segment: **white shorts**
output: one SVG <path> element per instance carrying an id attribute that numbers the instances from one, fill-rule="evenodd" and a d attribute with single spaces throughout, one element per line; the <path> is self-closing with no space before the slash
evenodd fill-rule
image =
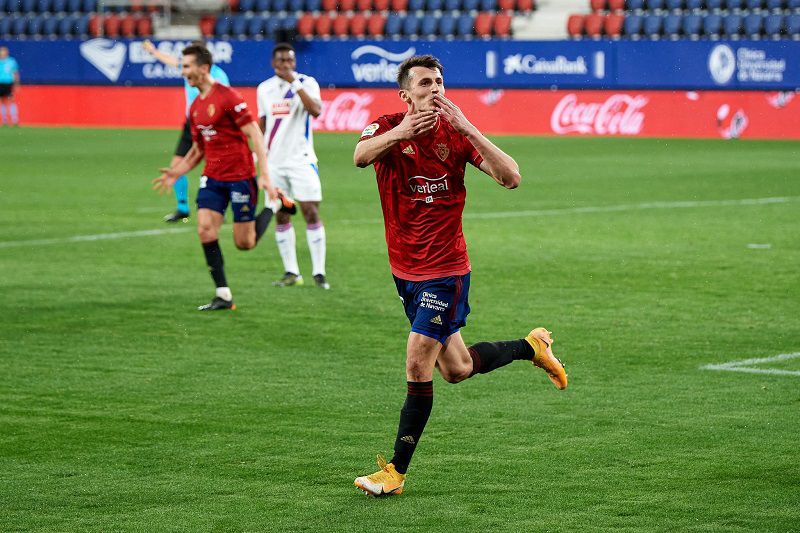
<path id="1" fill-rule="evenodd" d="M 268 168 L 271 182 L 275 187 L 279 188 L 289 197 L 300 202 L 309 202 L 314 201 L 318 202 L 322 200 L 321 188 L 321 184 L 316 164 L 308 164 L 291 167 Z"/>

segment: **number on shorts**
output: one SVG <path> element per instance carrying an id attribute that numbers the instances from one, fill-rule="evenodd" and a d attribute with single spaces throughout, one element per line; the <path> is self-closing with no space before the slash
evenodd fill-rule
<path id="1" fill-rule="evenodd" d="M 207 176 L 201 176 L 200 179 L 200 183 L 199 188 L 206 188 L 207 184 L 207 180 L 208 180 Z"/>

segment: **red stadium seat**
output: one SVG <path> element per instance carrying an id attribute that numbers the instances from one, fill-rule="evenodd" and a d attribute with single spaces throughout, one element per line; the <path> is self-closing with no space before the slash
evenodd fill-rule
<path id="1" fill-rule="evenodd" d="M 516 10 L 522 12 L 528 12 L 533 11 L 536 7 L 535 0 L 517 0 L 517 5 Z"/>
<path id="2" fill-rule="evenodd" d="M 314 27 L 314 32 L 317 36 L 324 37 L 328 37 L 331 35 L 332 27 L 332 21 L 331 17 L 327 14 L 322 14 L 315 20 Z"/>
<path id="3" fill-rule="evenodd" d="M 103 29 L 105 36 L 111 38 L 115 38 L 119 37 L 120 33 L 120 25 L 121 21 L 119 16 L 115 14 L 111 14 L 106 16 L 103 22 Z"/>
<path id="4" fill-rule="evenodd" d="M 474 22 L 475 30 L 476 35 L 483 37 L 490 37 L 492 32 L 493 14 L 490 12 L 480 12 L 476 17 Z"/>
<path id="5" fill-rule="evenodd" d="M 567 24 L 567 29 L 569 36 L 574 38 L 582 36 L 584 32 L 585 20 L 586 16 L 578 14 L 574 14 L 569 16 Z"/>
<path id="6" fill-rule="evenodd" d="M 498 37 L 509 37 L 511 33 L 512 14 L 507 13 L 499 13 L 495 16 L 493 25 L 494 35 Z"/>
<path id="7" fill-rule="evenodd" d="M 238 0 L 227 0 L 227 3 L 230 9 L 230 11 L 235 12 L 238 10 Z"/>
<path id="8" fill-rule="evenodd" d="M 337 0 L 322 0 L 321 3 L 321 7 L 322 11 L 336 11 L 338 3 Z"/>
<path id="9" fill-rule="evenodd" d="M 345 38 L 349 35 L 350 21 L 350 17 L 344 14 L 340 14 L 332 20 L 332 32 L 336 37 Z"/>
<path id="10" fill-rule="evenodd" d="M 390 7 L 390 0 L 374 0 L 373 5 L 373 10 L 376 11 L 382 12 L 384 11 L 388 11 Z"/>
<path id="11" fill-rule="evenodd" d="M 587 36 L 595 38 L 599 38 L 602 34 L 605 21 L 605 15 L 598 13 L 593 13 L 588 15 L 587 16 L 585 22 L 585 31 Z"/>
<path id="12" fill-rule="evenodd" d="M 310 13 L 305 13 L 298 19 L 297 28 L 298 35 L 303 38 L 309 39 L 313 37 L 314 33 L 314 29 L 315 23 L 314 16 Z"/>
<path id="13" fill-rule="evenodd" d="M 92 15 L 89 20 L 89 27 L 88 32 L 91 37 L 98 37 L 101 32 L 101 20 L 100 16 L 96 15 Z"/>
<path id="14" fill-rule="evenodd" d="M 367 20 L 366 16 L 362 13 L 359 12 L 354 14 L 350 21 L 350 34 L 355 37 L 363 37 L 366 35 L 367 27 Z"/>
<path id="15" fill-rule="evenodd" d="M 344 12 L 351 11 L 355 11 L 356 4 L 356 0 L 339 0 L 338 5 L 338 10 Z"/>
<path id="16" fill-rule="evenodd" d="M 596 12 L 601 11 L 605 11 L 607 8 L 607 0 L 591 0 L 590 4 L 591 6 L 592 11 Z"/>
<path id="17" fill-rule="evenodd" d="M 498 11 L 506 11 L 515 10 L 516 0 L 498 0 L 497 7 Z"/>
<path id="18" fill-rule="evenodd" d="M 625 17 L 622 13 L 611 13 L 606 17 L 604 25 L 604 34 L 613 38 L 619 38 L 621 35 Z"/>
<path id="19" fill-rule="evenodd" d="M 201 18 L 199 22 L 199 26 L 201 34 L 204 38 L 208 38 L 213 37 L 214 33 L 214 27 L 216 22 L 216 18 L 212 15 L 208 15 Z"/>
<path id="20" fill-rule="evenodd" d="M 356 3 L 356 9 L 359 11 L 370 11 L 372 8 L 372 0 L 357 0 Z"/>
<path id="21" fill-rule="evenodd" d="M 386 16 L 377 13 L 370 16 L 367 23 L 367 32 L 370 37 L 382 37 L 384 34 L 384 30 L 386 22 Z"/>
<path id="22" fill-rule="evenodd" d="M 153 35 L 152 20 L 150 17 L 143 17 L 138 19 L 136 25 L 136 32 L 139 37 L 150 37 Z"/>
<path id="23" fill-rule="evenodd" d="M 391 0 L 391 10 L 395 12 L 403 12 L 407 11 L 408 4 L 408 0 Z"/>
<path id="24" fill-rule="evenodd" d="M 130 38 L 135 36 L 136 25 L 137 21 L 133 15 L 128 15 L 120 19 L 119 31 L 121 36 L 126 38 Z"/>
<path id="25" fill-rule="evenodd" d="M 621 12 L 625 10 L 625 0 L 609 0 L 608 5 L 608 9 L 615 12 Z"/>
<path id="26" fill-rule="evenodd" d="M 144 8 L 142 0 L 130 0 L 130 11 L 134 13 L 136 13 L 140 12 L 144 10 Z"/>

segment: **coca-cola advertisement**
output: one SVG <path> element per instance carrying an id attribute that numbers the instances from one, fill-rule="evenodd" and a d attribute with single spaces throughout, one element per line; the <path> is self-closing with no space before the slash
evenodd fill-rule
<path id="1" fill-rule="evenodd" d="M 575 91 L 451 89 L 446 93 L 475 125 L 488 134 L 708 138 L 737 139 L 800 139 L 800 98 L 792 91 Z M 183 91 L 175 88 L 155 88 L 61 87 L 30 85 L 19 96 L 23 124 L 179 128 L 183 120 Z M 382 115 L 406 110 L 395 89 L 322 89 L 323 112 L 314 122 L 315 132 L 360 132 L 372 121 Z M 239 89 L 255 110 L 255 88 Z M 60 102 L 60 106 L 51 106 L 54 101 Z"/>

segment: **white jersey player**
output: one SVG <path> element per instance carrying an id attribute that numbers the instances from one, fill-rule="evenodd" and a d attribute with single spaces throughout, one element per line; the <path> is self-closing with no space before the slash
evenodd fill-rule
<path id="1" fill-rule="evenodd" d="M 325 266 L 326 248 L 325 230 L 319 215 L 319 206 L 322 199 L 321 186 L 313 143 L 312 118 L 319 116 L 321 109 L 321 99 L 319 86 L 315 78 L 295 72 L 296 62 L 295 50 L 290 44 L 280 43 L 275 46 L 272 53 L 272 66 L 276 74 L 260 84 L 257 89 L 258 114 L 267 147 L 269 174 L 273 184 L 300 204 L 307 227 L 306 234 L 312 262 L 312 272 L 316 285 L 321 288 L 328 289 Z M 285 272 L 282 278 L 272 284 L 278 286 L 302 285 L 303 281 L 297 261 L 295 231 L 288 213 L 277 213 L 276 240 L 283 263 Z"/>

